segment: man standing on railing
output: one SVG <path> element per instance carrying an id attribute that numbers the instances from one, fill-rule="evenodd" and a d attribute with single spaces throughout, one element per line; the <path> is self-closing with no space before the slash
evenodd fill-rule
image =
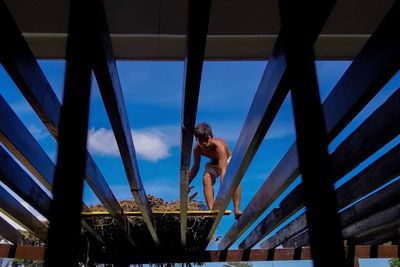
<path id="1" fill-rule="evenodd" d="M 193 152 L 194 158 L 194 162 L 189 174 L 189 185 L 197 174 L 199 169 L 201 156 L 211 159 L 205 164 L 205 168 L 203 176 L 203 190 L 206 202 L 209 209 L 212 211 L 214 203 L 214 197 L 213 186 L 218 176 L 220 177 L 220 182 L 221 184 L 225 175 L 227 167 L 231 158 L 231 152 L 228 146 L 224 140 L 220 138 L 214 138 L 212 132 L 210 125 L 206 123 L 200 123 L 195 128 L 194 134 L 197 142 L 194 147 Z M 234 195 L 233 199 L 235 219 L 239 218 L 241 214 L 240 207 L 241 189 L 239 185 Z"/>

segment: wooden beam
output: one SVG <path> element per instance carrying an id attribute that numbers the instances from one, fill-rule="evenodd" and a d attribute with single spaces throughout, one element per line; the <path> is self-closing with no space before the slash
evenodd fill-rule
<path id="1" fill-rule="evenodd" d="M 394 11 L 388 14 L 384 20 L 371 37 L 324 102 L 323 106 L 328 135 L 328 140 L 332 140 L 337 135 L 333 133 L 340 131 L 363 107 L 387 82 L 396 73 L 399 68 L 400 41 L 395 38 L 391 32 L 395 32 L 395 22 L 400 18 L 394 14 L 399 11 Z M 243 210 L 243 214 L 227 232 L 220 244 L 221 249 L 227 248 L 233 244 L 257 219 L 265 210 L 294 179 L 299 175 L 296 145 L 294 143 L 286 154 L 271 173 L 245 209 Z M 258 237 L 252 238 L 246 238 L 246 242 L 242 242 L 240 248 L 251 248 L 266 235 Z M 335 120 L 332 116 L 329 120 L 326 114 L 335 114 Z M 348 88 L 352 88 L 351 93 L 351 97 L 345 97 L 350 93 Z M 346 112 L 350 112 L 354 116 L 348 116 Z M 376 62 L 378 58 L 382 61 Z M 340 109 L 335 108 L 340 105 Z"/>
<path id="2" fill-rule="evenodd" d="M 281 43 L 279 37 L 274 49 L 274 55 L 267 65 L 256 93 L 246 119 L 238 140 L 234 149 L 232 158 L 226 172 L 223 182 L 222 182 L 214 203 L 214 208 L 222 211 L 226 209 L 243 176 L 276 115 L 288 92 L 284 77 L 286 68 L 285 56 L 281 50 Z M 223 215 L 219 214 L 215 219 L 207 238 L 208 242 L 212 238 L 217 227 Z"/>
<path id="3" fill-rule="evenodd" d="M 341 203 L 338 207 L 342 208 L 382 185 L 386 183 L 400 174 L 398 160 L 400 156 L 400 145 L 397 146 L 372 164 L 359 174 L 354 177 L 338 189 L 338 193 L 339 199 L 350 194 L 352 197 Z M 389 205 L 398 201 L 398 190 L 400 187 L 400 181 L 397 181 L 392 184 L 355 204 L 355 205 L 345 210 L 340 214 L 342 226 L 346 227 L 366 216 L 374 213 Z M 301 247 L 307 245 L 309 241 L 308 230 L 283 243 L 283 247 Z M 376 175 L 377 172 L 384 172 L 380 175 Z M 381 169 L 382 166 L 387 166 L 387 168 Z M 304 230 L 299 228 L 297 232 Z"/>
<path id="4" fill-rule="evenodd" d="M 20 120 L 11 108 L 6 102 L 2 96 L 0 96 L 0 139 L 10 152 L 14 154 L 27 169 L 37 178 L 42 182 L 49 191 L 52 191 L 54 171 L 55 165 Z M 2 160 L 0 163 L 0 179 L 17 194 L 46 218 L 48 218 L 51 199 L 25 172 L 8 154 L 3 148 L 0 148 L 0 153 Z M 84 227 L 93 234 L 95 238 L 101 242 L 104 242 L 99 234 L 93 231 L 88 224 L 83 223 Z M 83 202 L 83 207 L 87 209 L 87 207 Z"/>
<path id="5" fill-rule="evenodd" d="M 398 193 L 400 189 L 400 180 L 398 180 L 381 190 L 376 192 L 364 199 L 358 202 L 352 206 L 340 213 L 341 222 L 343 227 L 347 227 L 365 217 L 380 211 L 389 206 L 395 203 L 400 203 L 400 197 Z M 282 243 L 284 247 L 301 247 L 309 244 L 309 236 L 308 229 L 300 234 Z M 378 178 L 374 173 L 372 177 L 364 176 L 364 183 L 367 184 L 372 180 Z M 337 194 L 347 194 L 346 190 L 342 190 L 342 193 Z M 374 189 L 368 189 L 369 192 Z M 300 231 L 305 229 L 296 229 Z M 342 187 L 345 188 L 346 184 Z"/>
<path id="6" fill-rule="evenodd" d="M 18 201 L 9 193 L 2 187 L 0 185 L 0 209 L 2 213 L 6 214 L 9 218 L 29 231 L 43 241 L 46 241 L 47 232 L 47 228 L 44 223 L 40 221 L 30 212 Z"/>
<path id="7" fill-rule="evenodd" d="M 334 168 L 334 180 L 337 180 L 375 152 L 392 139 L 398 135 L 400 126 L 394 123 L 400 112 L 397 106 L 400 96 L 400 90 L 396 90 L 391 97 L 357 128 L 331 155 L 332 161 Z M 287 153 L 262 186 L 248 207 L 250 208 L 249 212 L 253 209 L 258 207 L 263 211 L 267 204 L 272 202 L 275 198 L 268 198 L 267 194 L 263 193 L 263 189 L 270 192 L 276 188 L 274 181 L 283 177 L 290 177 L 286 180 L 292 181 L 298 173 L 297 156 L 295 156 L 296 146 L 292 145 L 291 149 Z M 252 247 L 277 226 L 300 208 L 300 200 L 301 190 L 299 185 L 281 202 L 280 206 L 284 211 L 280 212 L 280 218 L 275 217 L 273 225 L 267 222 L 271 222 L 270 217 L 276 215 L 272 213 L 263 219 L 249 235 L 239 246 L 241 249 Z M 231 229 L 235 229 L 236 225 L 241 223 L 240 219 Z M 285 163 L 292 163 L 283 168 Z M 383 126 L 387 131 L 381 132 Z M 280 175 L 284 171 L 284 176 Z M 288 204 L 285 209 L 283 207 Z M 246 209 L 243 211 L 247 213 Z"/>
<path id="8" fill-rule="evenodd" d="M 355 159 L 363 159 L 372 154 L 370 150 L 374 151 L 381 147 L 400 133 L 400 126 L 396 122 L 396 118 L 400 117 L 400 110 L 397 105 L 400 101 L 400 88 L 380 107 L 368 118 L 347 138 L 342 143 L 334 152 L 332 156 L 335 169 L 335 180 L 347 171 L 352 169 L 357 163 L 353 160 L 349 160 L 349 157 Z M 359 198 L 400 174 L 400 169 L 394 166 L 398 165 L 396 158 L 397 154 L 395 149 L 394 152 L 389 152 L 386 157 L 382 157 L 376 161 L 348 182 L 338 189 L 339 209 L 343 208 Z M 302 231 L 307 227 L 304 215 L 303 215 L 269 239 L 262 244 L 262 248 L 272 248 Z M 294 195 L 289 194 L 288 199 Z M 387 129 L 383 134 L 382 129 Z M 376 175 L 378 171 L 380 175 Z M 295 199 L 299 199 L 298 195 Z M 286 214 L 290 213 L 287 210 Z M 386 171 L 380 171 L 381 169 Z"/>
<path id="9" fill-rule="evenodd" d="M 276 249 L 274 250 L 256 249 L 250 250 L 231 250 L 223 251 L 219 250 L 199 251 L 196 252 L 190 251 L 184 254 L 174 255 L 169 255 L 164 252 L 158 253 L 139 253 L 133 252 L 128 263 L 135 264 L 158 263 L 200 262 L 226 262 L 249 261 L 267 261 L 269 257 L 274 259 L 272 260 L 293 260 L 294 254 L 295 254 L 294 249 Z M 24 246 L 15 246 L 7 244 L 0 244 L 0 258 L 5 258 L 11 255 L 11 258 L 38 260 L 42 260 L 45 252 L 46 248 L 42 247 Z M 383 245 L 378 247 L 378 258 L 395 258 L 398 252 L 398 245 Z M 370 258 L 370 246 L 355 246 L 355 255 L 357 258 Z M 310 248 L 303 248 L 300 250 L 301 256 L 296 260 L 302 260 L 311 259 Z M 113 262 L 117 259 L 100 259 L 98 256 L 95 262 L 101 263 Z"/>
<path id="10" fill-rule="evenodd" d="M 11 225 L 4 219 L 1 216 L 0 218 L 0 236 L 9 241 L 15 244 L 19 244 L 22 239 L 23 239 L 23 235 L 16 229 Z"/>
<path id="11" fill-rule="evenodd" d="M 186 245 L 187 227 L 188 191 L 188 178 L 195 123 L 196 118 L 199 94 L 206 43 L 211 5 L 211 0 L 200 1 L 190 0 L 188 3 L 186 43 L 183 92 L 182 105 L 181 140 L 180 180 L 180 212 L 181 210 L 180 223 L 181 245 L 184 249 Z"/>
<path id="12" fill-rule="evenodd" d="M 50 197 L 45 193 L 43 189 L 38 186 L 32 179 L 8 154 L 1 146 L 0 149 L 0 180 L 14 192 L 46 218 L 48 218 L 51 201 Z M 92 234 L 100 243 L 104 243 L 104 242 L 100 235 L 96 232 L 82 219 L 82 224 L 84 228 Z M 16 121 L 13 121 L 13 124 L 16 125 Z"/>
<path id="13" fill-rule="evenodd" d="M 318 84 L 314 62 L 315 58 L 313 48 L 314 39 L 301 37 L 303 29 L 311 29 L 312 20 L 304 20 L 305 17 L 312 17 L 315 3 L 292 2 L 287 0 L 280 0 L 279 5 L 284 46 L 287 57 L 287 77 L 291 91 L 293 109 L 297 140 L 296 140 L 299 162 L 299 168 L 302 176 L 303 200 L 305 204 L 307 221 L 310 229 L 310 240 L 313 265 L 317 267 L 328 266 L 345 266 L 345 253 L 342 241 L 340 222 L 338 214 L 336 195 L 332 182 L 333 171 L 328 151 L 328 142 L 324 117 L 319 92 Z M 329 11 L 333 3 L 325 3 Z"/>
<path id="14" fill-rule="evenodd" d="M 2 42 L 0 42 L 0 60 L 3 66 L 46 127 L 55 139 L 58 139 L 58 128 L 61 104 L 42 71 L 32 53 L 14 20 L 3 1 L 0 1 L 0 26 L 4 37 Z M 126 225 L 126 219 L 123 214 L 123 210 L 108 185 L 100 170 L 88 152 L 87 151 L 86 174 L 86 181 L 97 197 L 108 211 L 113 215 L 121 229 L 125 229 Z"/>
<path id="15" fill-rule="evenodd" d="M 365 195 L 383 185 L 399 175 L 400 171 L 400 166 L 398 162 L 400 155 L 400 144 L 393 148 L 377 160 L 338 189 L 338 195 L 340 195 L 338 203 L 339 207 L 343 207 Z M 309 237 L 307 232 L 303 232 L 303 233 L 284 243 L 284 246 L 293 246 L 297 247 L 306 245 L 309 241 Z M 343 222 L 347 223 L 352 220 L 347 219 Z M 343 217 L 344 220 L 347 217 Z"/>
<path id="16" fill-rule="evenodd" d="M 368 235 L 364 236 L 359 236 L 355 238 L 355 242 L 357 242 L 357 244 L 370 245 L 378 245 L 395 240 L 400 240 L 400 228 L 399 226 L 395 224 L 396 225 L 390 225 L 387 227 L 381 228 L 374 232 Z"/>
<path id="17" fill-rule="evenodd" d="M 38 143 L 23 124 L 2 96 L 0 96 L 0 140 L 5 147 L 36 177 L 37 177 L 44 186 L 50 191 L 53 183 L 54 169 L 54 164 Z"/>
<path id="18" fill-rule="evenodd" d="M 135 147 L 132 138 L 131 129 L 128 118 L 121 86 L 112 46 L 106 17 L 102 0 L 93 1 L 93 7 L 95 14 L 94 20 L 90 25 L 92 32 L 91 37 L 93 68 L 104 104 L 118 145 L 125 171 L 133 197 L 137 206 L 141 212 L 150 234 L 156 245 L 160 244 L 158 237 L 155 223 L 147 196 L 141 179 L 136 157 Z M 130 227 L 127 223 L 126 230 Z M 129 241 L 133 244 L 133 240 Z"/>
<path id="19" fill-rule="evenodd" d="M 0 61 L 3 66 L 42 121 L 53 136 L 57 136 L 57 130 L 60 111 L 60 105 L 58 100 L 44 74 L 41 70 L 29 47 L 21 33 L 11 14 L 2 0 L 0 3 L 0 25 L 3 36 L 3 40 L 0 45 Z"/>
<path id="20" fill-rule="evenodd" d="M 65 80 L 63 104 L 60 116 L 59 133 L 59 142 L 53 190 L 54 196 L 50 212 L 50 224 L 48 238 L 48 249 L 45 256 L 45 266 L 51 266 L 60 265 L 60 257 L 68 251 L 68 257 L 63 257 L 62 266 L 74 266 L 78 265 L 79 244 L 81 227 L 80 218 L 82 207 L 83 183 L 85 174 L 86 158 L 86 150 L 91 83 L 91 51 L 90 38 L 87 33 L 91 30 L 89 26 L 93 18 L 91 8 L 92 1 L 81 2 L 73 0 L 70 6 L 70 11 L 67 50 L 67 62 Z"/>
<path id="21" fill-rule="evenodd" d="M 396 121 L 400 116 L 400 110 L 398 104 L 400 101 L 400 88 L 399 88 L 379 107 L 355 130 L 333 151 L 332 156 L 335 160 L 332 160 L 334 169 L 335 180 L 339 179 L 349 172 L 375 152 L 381 148 L 394 138 L 400 134 L 400 125 Z M 383 132 L 382 129 L 386 129 Z"/>
<path id="22" fill-rule="evenodd" d="M 1 146 L 0 148 L 0 180 L 14 192 L 25 201 L 34 208 L 41 214 L 45 217 L 48 217 L 49 207 L 50 207 L 51 199 L 32 179 L 12 158 Z"/>
<path id="23" fill-rule="evenodd" d="M 376 213 L 372 215 L 362 219 L 347 227 L 342 230 L 344 239 L 348 239 L 357 236 L 363 235 L 367 235 L 372 232 L 376 231 L 379 227 L 383 227 L 388 224 L 395 223 L 395 228 L 398 228 L 400 225 L 400 221 L 398 220 L 400 217 L 400 203 L 386 209 Z"/>

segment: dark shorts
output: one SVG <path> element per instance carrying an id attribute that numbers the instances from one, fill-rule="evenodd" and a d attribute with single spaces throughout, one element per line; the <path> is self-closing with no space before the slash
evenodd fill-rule
<path id="1" fill-rule="evenodd" d="M 211 161 L 207 163 L 206 162 L 203 176 L 207 173 L 209 173 L 211 176 L 213 186 L 214 185 L 216 181 L 216 178 L 220 176 L 221 172 L 218 166 L 219 165 L 212 161 Z M 227 160 L 228 165 L 231 159 L 231 158 L 230 156 Z"/>

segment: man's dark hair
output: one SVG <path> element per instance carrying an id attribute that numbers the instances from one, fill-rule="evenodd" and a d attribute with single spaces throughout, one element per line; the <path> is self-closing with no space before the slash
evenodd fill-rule
<path id="1" fill-rule="evenodd" d="M 195 127 L 194 134 L 197 140 L 198 139 L 205 139 L 209 137 L 213 137 L 212 130 L 210 125 L 206 123 L 200 123 Z"/>

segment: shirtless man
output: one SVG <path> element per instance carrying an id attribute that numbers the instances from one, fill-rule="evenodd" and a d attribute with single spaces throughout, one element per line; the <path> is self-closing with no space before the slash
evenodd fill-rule
<path id="1" fill-rule="evenodd" d="M 220 138 L 214 138 L 212 132 L 211 128 L 206 122 L 196 125 L 194 134 L 197 142 L 193 150 L 194 162 L 189 174 L 189 185 L 197 174 L 199 169 L 201 156 L 205 156 L 211 160 L 207 164 L 206 162 L 203 178 L 203 189 L 206 202 L 209 209 L 212 210 L 214 203 L 214 197 L 213 186 L 215 183 L 217 177 L 220 176 L 220 184 L 221 184 L 226 172 L 227 166 L 231 158 L 231 152 L 225 141 Z M 233 199 L 235 218 L 236 220 L 241 216 L 240 206 L 241 191 L 240 184 L 234 195 Z"/>

